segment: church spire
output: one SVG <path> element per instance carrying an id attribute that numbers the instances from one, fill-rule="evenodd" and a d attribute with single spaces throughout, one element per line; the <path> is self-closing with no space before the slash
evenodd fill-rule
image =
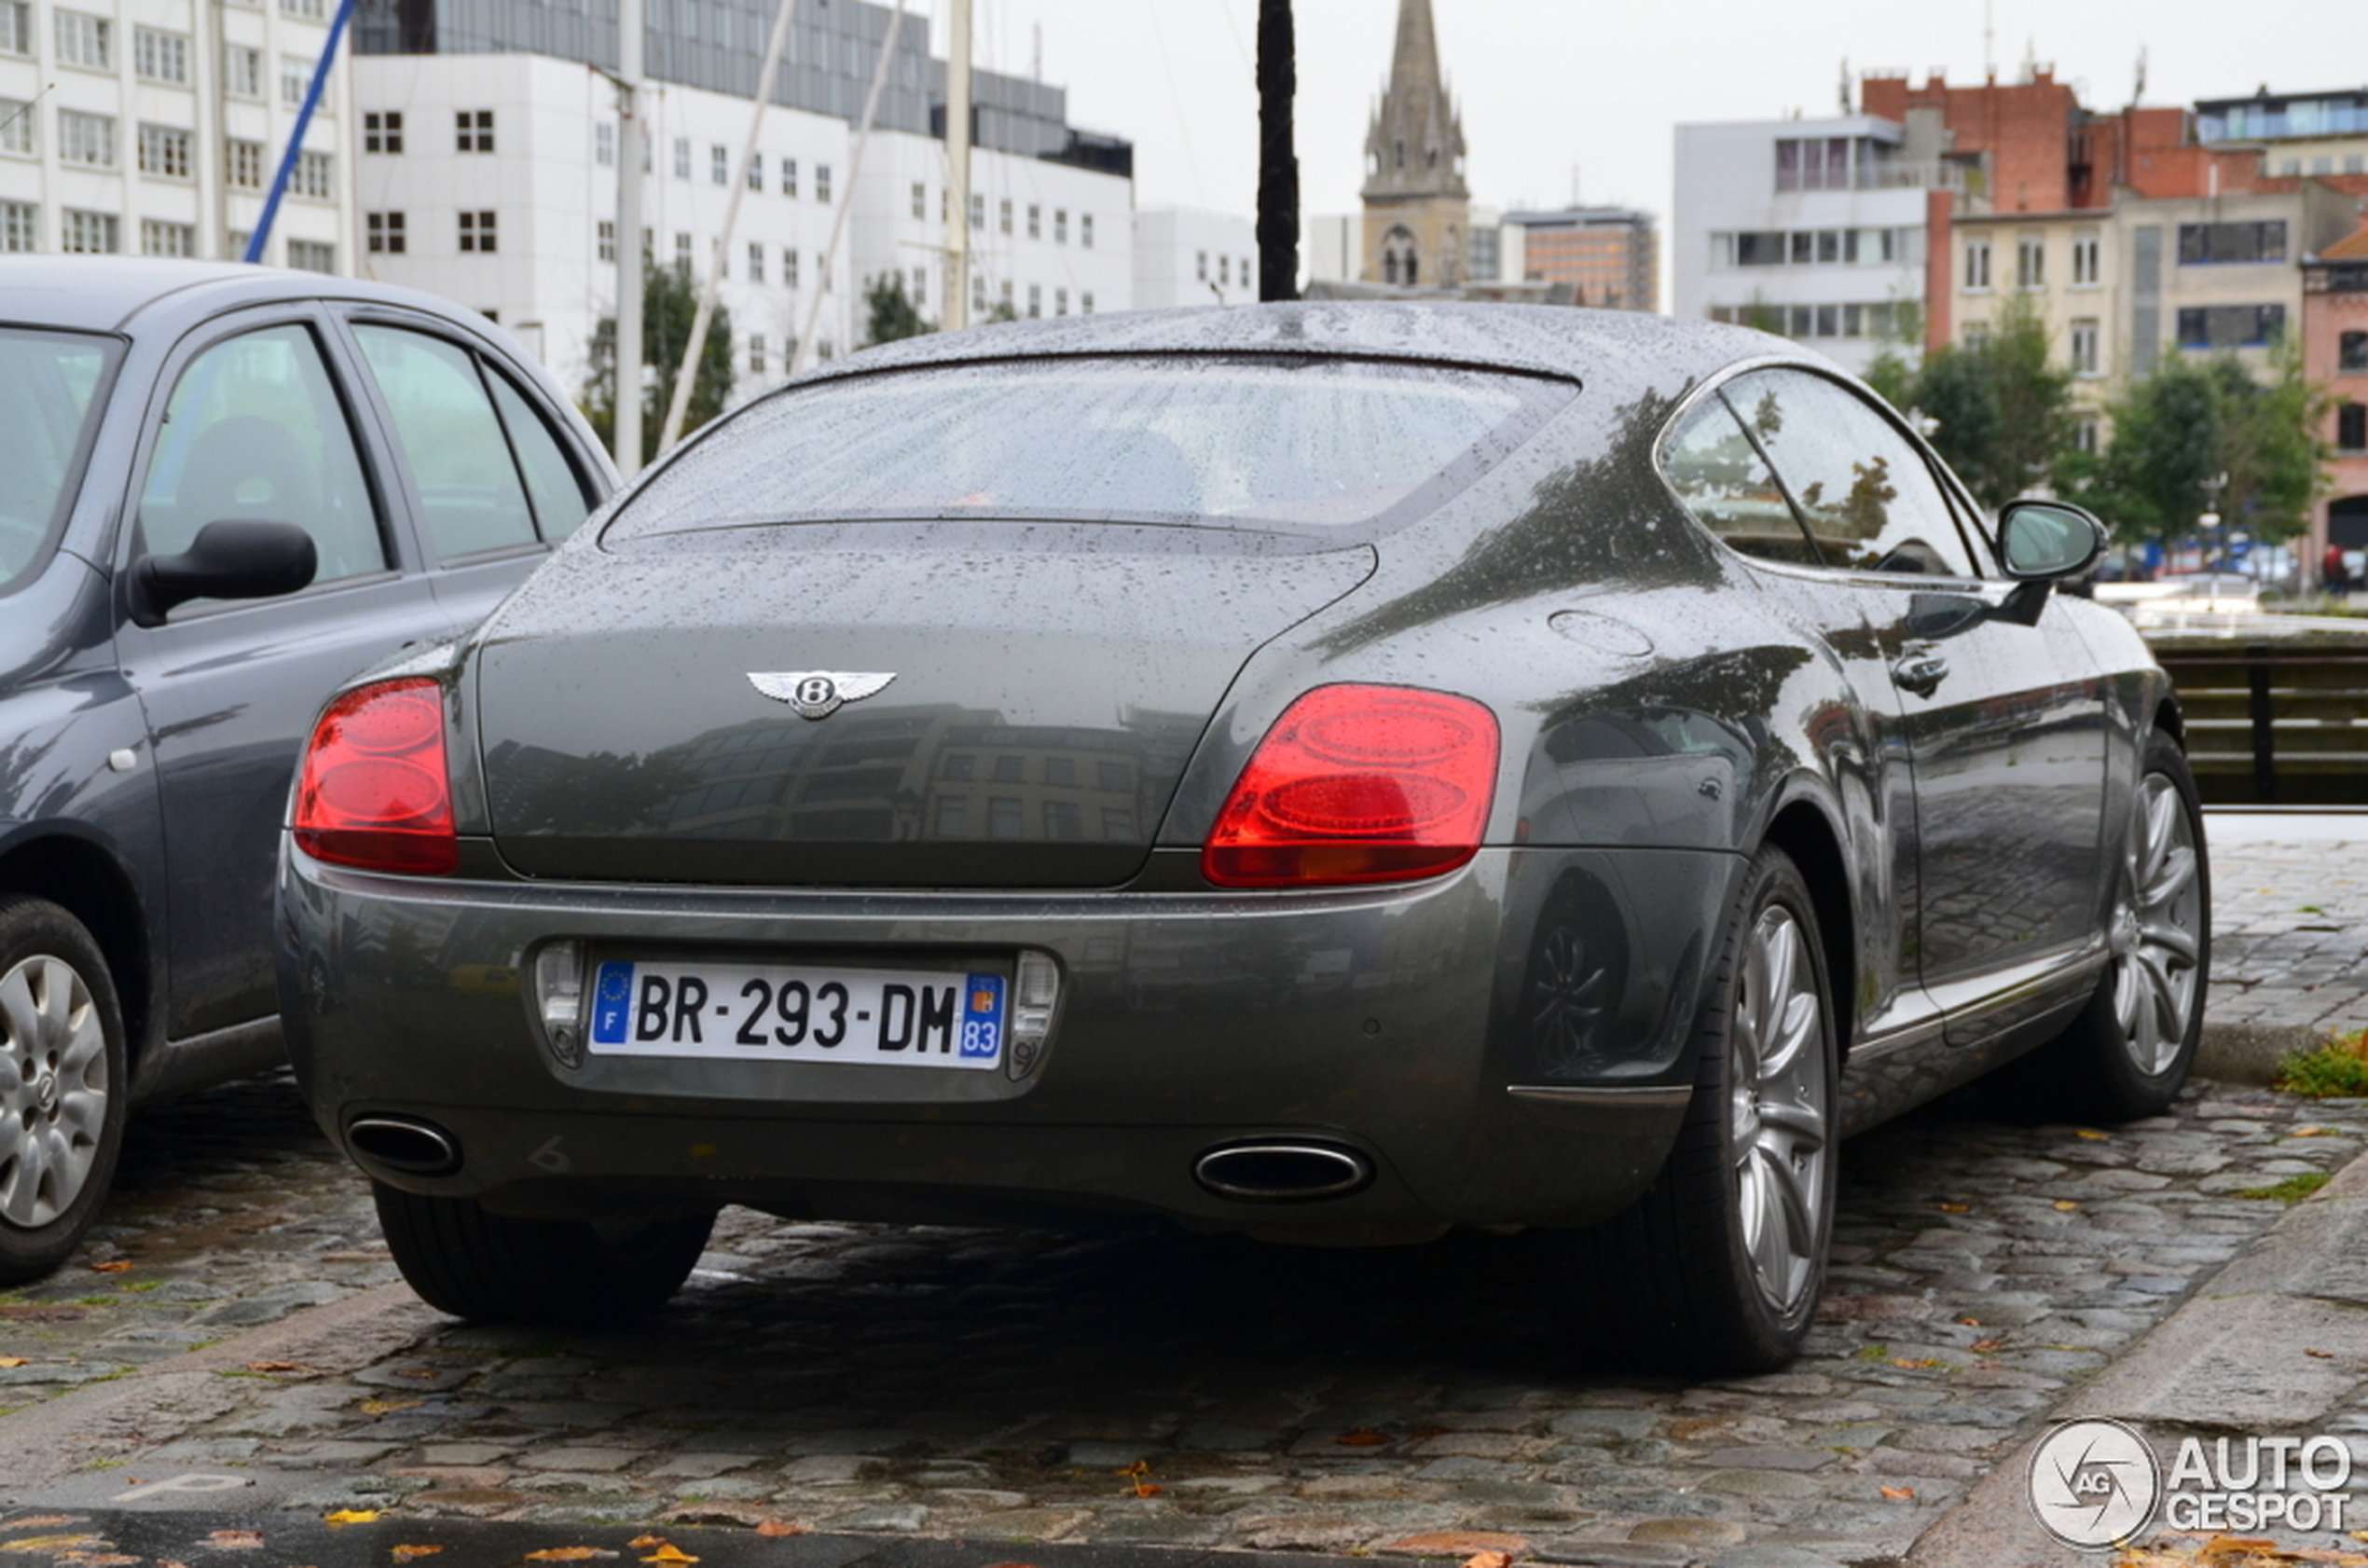
<path id="1" fill-rule="evenodd" d="M 1368 178 L 1363 194 L 1369 201 L 1378 198 L 1434 197 L 1468 201 L 1463 169 L 1465 146 L 1460 122 L 1444 84 L 1439 60 L 1430 0 L 1400 0 L 1390 83 L 1372 118 L 1368 140 Z"/>

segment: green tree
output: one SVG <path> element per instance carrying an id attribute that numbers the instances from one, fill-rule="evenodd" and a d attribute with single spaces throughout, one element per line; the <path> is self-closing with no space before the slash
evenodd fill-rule
<path id="1" fill-rule="evenodd" d="M 1874 335 L 1879 346 L 1864 377 L 1868 386 L 1903 413 L 1918 406 L 1918 382 L 1924 331 L 1924 319 L 1921 302 L 1893 298 L 1886 325 Z"/>
<path id="2" fill-rule="evenodd" d="M 874 346 L 930 333 L 936 328 L 924 319 L 906 292 L 902 273 L 891 271 L 872 278 L 865 286 L 864 295 L 868 315 L 865 346 Z"/>
<path id="3" fill-rule="evenodd" d="M 1976 342 L 1946 347 L 1929 357 L 1915 382 L 1915 405 L 1937 423 L 1933 444 L 1982 502 L 1994 508 L 2042 485 L 2061 483 L 2072 450 L 2072 375 L 2051 362 L 2048 331 L 2033 301 L 2018 296 L 2010 297 L 1993 320 L 1989 335 Z"/>
<path id="4" fill-rule="evenodd" d="M 2215 508 L 2231 527 L 2273 543 L 2304 531 L 2327 453 L 2317 433 L 2324 416 L 2324 392 L 2303 378 L 2298 351 L 2285 346 L 2270 356 L 2267 380 L 2257 379 L 2233 354 L 2204 360 L 2174 353 L 2111 406 L 2113 438 L 2100 458 L 2088 467 L 2078 493 L 2128 542 L 2175 539 L 2193 532 L 2203 511 Z"/>
<path id="5" fill-rule="evenodd" d="M 679 365 L 696 313 L 697 291 L 685 268 L 644 267 L 642 354 L 648 374 L 642 395 L 642 461 L 654 460 Z M 732 321 L 727 308 L 719 301 L 712 313 L 696 364 L 682 434 L 687 435 L 723 412 L 735 382 Z M 616 329 L 613 315 L 598 321 L 589 352 L 590 366 L 579 404 L 604 447 L 613 451 L 616 405 Z"/>
<path id="6" fill-rule="evenodd" d="M 2229 480 L 2220 498 L 2222 510 L 2233 524 L 2271 543 L 2304 533 L 2330 452 L 2317 434 L 2324 427 L 2328 393 L 2304 379 L 2299 346 L 2289 342 L 2273 351 L 2266 380 L 2255 380 L 2232 360 L 2217 362 L 2223 372 L 2223 467 Z"/>

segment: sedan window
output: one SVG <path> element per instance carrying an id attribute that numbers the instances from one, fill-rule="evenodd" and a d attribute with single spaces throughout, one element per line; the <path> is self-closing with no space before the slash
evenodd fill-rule
<path id="1" fill-rule="evenodd" d="M 186 367 L 173 390 L 144 486 L 138 519 L 146 551 L 160 555 L 185 551 L 204 524 L 227 518 L 294 523 L 312 535 L 318 555 L 317 583 L 384 571 L 390 563 L 350 427 L 311 334 L 302 325 L 289 324 L 244 334 L 208 348 Z"/>
<path id="2" fill-rule="evenodd" d="M 1918 451 L 1865 402 L 1836 382 L 1802 371 L 1770 370 L 1742 376 L 1722 389 L 1732 409 L 1749 423 L 1801 514 L 1825 565 L 1851 570 L 1893 571 L 1969 578 L 1978 575 L 1943 492 Z"/>
<path id="3" fill-rule="evenodd" d="M 88 335 L 0 328 L 0 430 L 8 433 L 7 461 L 0 461 L 0 587 L 35 565 L 58 516 L 71 501 L 84 449 L 99 402 L 96 393 L 116 350 L 115 341 Z"/>
<path id="4" fill-rule="evenodd" d="M 1720 399 L 1714 395 L 1695 407 L 1671 439 L 1662 461 L 1670 485 L 1701 523 L 1740 554 L 1797 565 L 1819 565 L 1819 556 L 1758 450 Z"/>
<path id="5" fill-rule="evenodd" d="M 415 331 L 358 323 L 354 332 L 392 415 L 400 446 L 417 488 L 424 521 L 440 557 L 447 559 L 537 542 L 538 534 L 526 488 L 473 355 L 453 343 Z"/>

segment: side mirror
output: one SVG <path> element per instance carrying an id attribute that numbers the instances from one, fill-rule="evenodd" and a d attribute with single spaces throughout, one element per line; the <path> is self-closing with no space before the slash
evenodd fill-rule
<path id="1" fill-rule="evenodd" d="M 2049 582 L 2084 571 L 2097 560 L 2108 543 L 2104 528 L 2095 516 L 2078 506 L 2056 501 L 2017 500 L 2002 509 L 1998 525 L 1999 556 L 2009 576 L 2022 582 Z"/>
<path id="2" fill-rule="evenodd" d="M 158 626 L 173 607 L 200 597 L 230 599 L 273 597 L 295 592 L 310 585 L 318 568 L 314 540 L 302 529 L 287 522 L 225 519 L 205 524 L 186 551 L 179 555 L 145 557 L 133 566 L 129 587 L 132 619 L 141 626 Z"/>

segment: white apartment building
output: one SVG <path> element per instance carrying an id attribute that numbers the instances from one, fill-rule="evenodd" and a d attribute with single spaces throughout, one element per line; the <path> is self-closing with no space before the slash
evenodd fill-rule
<path id="1" fill-rule="evenodd" d="M 1870 115 L 1683 126 L 1676 127 L 1674 203 L 1669 239 L 1673 314 L 1756 324 L 1810 344 L 1852 370 L 1863 371 L 1903 323 L 1900 306 L 1921 307 L 1924 297 L 1927 187 L 1954 179 L 1957 171 L 1934 158 L 1909 157 L 1903 126 Z"/>
<path id="2" fill-rule="evenodd" d="M 1256 302 L 1260 296 L 1255 224 L 1250 219 L 1203 209 L 1171 206 L 1138 210 L 1134 221 L 1134 296 L 1136 308 L 1155 309 Z"/>
<path id="3" fill-rule="evenodd" d="M 0 251 L 142 254 L 237 259 L 257 225 L 329 32 L 330 0 L 0 0 Z M 349 178 L 351 79 L 341 57 L 306 131 L 263 260 L 327 272 L 351 271 L 354 210 Z"/>

